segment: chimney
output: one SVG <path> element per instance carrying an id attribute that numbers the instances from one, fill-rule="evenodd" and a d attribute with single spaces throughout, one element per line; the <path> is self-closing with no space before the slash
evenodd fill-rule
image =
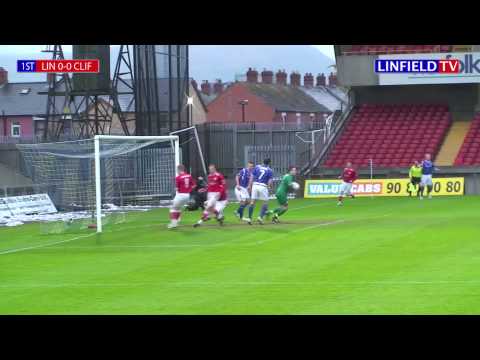
<path id="1" fill-rule="evenodd" d="M 8 71 L 6 70 L 2 67 L 0 67 L 0 86 L 2 86 L 8 83 Z"/>
<path id="2" fill-rule="evenodd" d="M 261 74 L 263 84 L 272 84 L 273 82 L 273 72 L 265 69 Z"/>
<path id="3" fill-rule="evenodd" d="M 253 83 L 257 83 L 258 81 L 258 73 L 255 69 L 249 68 L 246 75 L 247 75 L 247 82 Z"/>
<path id="4" fill-rule="evenodd" d="M 329 78 L 329 82 L 328 86 L 331 87 L 336 86 L 337 84 L 337 76 L 335 74 L 331 73 L 330 72 Z"/>
<path id="5" fill-rule="evenodd" d="M 304 76 L 304 86 L 310 88 L 314 87 L 314 78 L 312 74 L 310 73 L 306 73 Z"/>
<path id="6" fill-rule="evenodd" d="M 209 80 L 204 80 L 202 84 L 201 85 L 201 92 L 206 95 L 210 95 L 211 93 L 211 84 L 207 81 Z"/>
<path id="7" fill-rule="evenodd" d="M 192 87 L 197 90 L 198 90 L 198 86 L 197 82 L 193 79 L 192 78 L 191 83 Z"/>
<path id="8" fill-rule="evenodd" d="M 293 86 L 300 86 L 301 84 L 301 75 L 297 72 L 292 72 L 290 75 L 290 85 Z"/>
<path id="9" fill-rule="evenodd" d="M 319 74 L 316 79 L 317 83 L 316 84 L 317 87 L 322 86 L 326 86 L 326 78 L 324 74 L 324 73 L 320 74 Z"/>
<path id="10" fill-rule="evenodd" d="M 284 69 L 283 71 L 279 70 L 276 74 L 276 83 L 279 84 L 283 85 L 287 85 L 287 74 Z"/>
<path id="11" fill-rule="evenodd" d="M 333 74 L 332 78 L 333 82 L 333 85 L 336 86 L 338 85 L 337 76 L 336 74 Z"/>
<path id="12" fill-rule="evenodd" d="M 218 79 L 216 83 L 215 82 L 213 87 L 214 91 L 214 94 L 221 94 L 219 93 L 223 92 L 224 86 L 221 80 L 222 79 Z"/>

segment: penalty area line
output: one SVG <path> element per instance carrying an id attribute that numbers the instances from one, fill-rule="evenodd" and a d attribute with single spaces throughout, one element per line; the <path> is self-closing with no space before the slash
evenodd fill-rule
<path id="1" fill-rule="evenodd" d="M 33 246 L 21 248 L 16 248 L 3 251 L 0 252 L 0 255 L 10 254 L 13 253 L 25 251 L 38 249 L 47 247 L 63 243 L 65 243 L 73 241 L 84 238 L 90 237 L 96 234 L 97 233 L 93 233 L 89 234 L 83 235 L 68 239 L 49 243 Z"/>

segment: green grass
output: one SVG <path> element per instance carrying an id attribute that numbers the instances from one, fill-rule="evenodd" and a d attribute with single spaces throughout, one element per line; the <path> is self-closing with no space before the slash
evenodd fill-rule
<path id="1" fill-rule="evenodd" d="M 422 201 L 406 198 L 367 198 L 347 199 L 344 207 L 338 209 L 335 200 L 292 200 L 290 211 L 282 218 L 283 224 L 250 227 L 237 221 L 232 214 L 235 204 L 228 206 L 226 226 L 220 227 L 212 221 L 197 229 L 190 227 L 201 213 L 187 213 L 182 220 L 183 227 L 169 232 L 165 227 L 168 215 L 166 209 L 140 213 L 130 213 L 123 224 L 107 225 L 101 236 L 85 230 L 53 235 L 43 235 L 37 223 L 14 228 L 0 228 L 0 314 L 480 314 L 480 240 L 479 231 L 480 197 L 461 197 L 440 197 Z"/>

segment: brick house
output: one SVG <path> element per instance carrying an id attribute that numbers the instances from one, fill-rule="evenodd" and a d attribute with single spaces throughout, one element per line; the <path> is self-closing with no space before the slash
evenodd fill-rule
<path id="1" fill-rule="evenodd" d="M 265 70 L 261 73 L 262 79 L 258 82 L 258 71 L 249 68 L 245 81 L 233 83 L 221 92 L 207 104 L 207 122 L 239 123 L 244 122 L 295 122 L 299 123 L 314 120 L 321 120 L 335 110 L 317 101 L 322 98 L 318 96 L 312 96 L 313 78 L 312 74 L 306 74 L 305 86 L 301 87 L 301 76 L 298 72 L 290 74 L 290 83 L 287 85 L 287 74 L 283 71 L 277 72 L 274 80 L 273 72 Z M 309 87 L 310 76 L 312 80 Z"/>
<path id="2" fill-rule="evenodd" d="M 38 117 L 46 112 L 46 96 L 37 94 L 48 89 L 47 82 L 34 82 L 8 83 L 8 72 L 4 69 L 0 67 L 0 142 L 4 142 L 8 139 L 14 140 L 19 139 L 33 139 L 36 129 L 36 122 L 42 118 Z"/>

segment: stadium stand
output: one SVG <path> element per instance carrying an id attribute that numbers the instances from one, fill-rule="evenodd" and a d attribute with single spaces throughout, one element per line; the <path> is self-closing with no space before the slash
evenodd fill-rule
<path id="1" fill-rule="evenodd" d="M 467 166 L 480 165 L 480 113 L 477 113 L 472 122 L 466 137 L 458 154 L 455 161 L 455 165 L 460 166 Z"/>
<path id="2" fill-rule="evenodd" d="M 395 54 L 425 53 L 444 52 L 450 52 L 453 46 L 449 45 L 352 45 L 351 50 L 347 51 L 343 51 L 343 55 L 354 55 Z"/>
<path id="3" fill-rule="evenodd" d="M 333 148 L 324 164 L 325 167 L 336 168 L 344 166 L 347 161 L 352 161 L 355 166 L 364 167 L 368 166 L 371 158 L 375 167 L 409 167 L 413 161 L 422 159 L 425 153 L 431 153 L 434 160 L 451 123 L 451 116 L 447 105 L 385 105 L 363 104 L 355 109 L 340 138 Z"/>

